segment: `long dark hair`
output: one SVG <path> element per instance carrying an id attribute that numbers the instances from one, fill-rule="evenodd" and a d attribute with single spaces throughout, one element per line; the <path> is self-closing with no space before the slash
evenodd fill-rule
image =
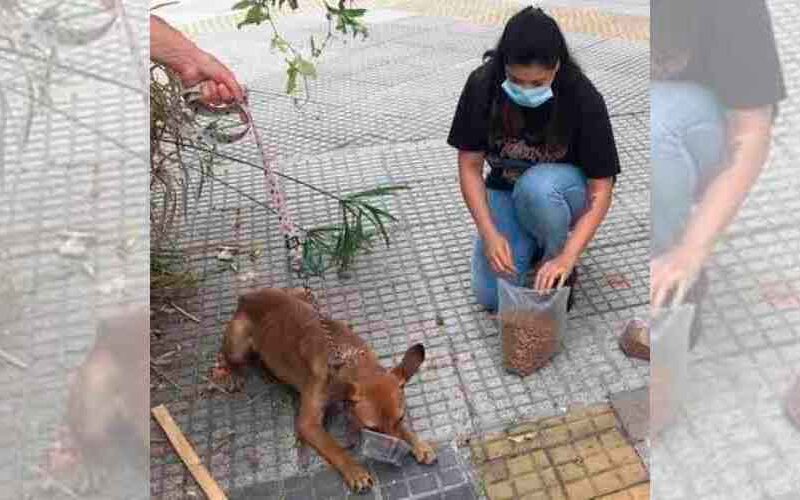
<path id="1" fill-rule="evenodd" d="M 652 0 L 651 5 L 651 78 L 656 80 L 680 78 L 682 73 L 690 63 L 693 56 L 692 51 L 698 44 L 701 34 L 701 20 L 698 15 L 699 10 L 694 3 L 698 0 Z"/>
<path id="2" fill-rule="evenodd" d="M 555 20 L 539 8 L 527 7 L 516 14 L 508 21 L 496 48 L 485 53 L 484 60 L 488 71 L 490 99 L 492 103 L 490 136 L 490 141 L 494 142 L 502 136 L 510 134 L 517 135 L 524 132 L 524 115 L 514 110 L 506 99 L 504 107 L 500 98 L 501 86 L 506 77 L 506 66 L 536 64 L 552 70 L 561 63 L 553 84 L 554 94 L 550 118 L 544 129 L 544 136 L 538 138 L 542 143 L 563 145 L 567 139 L 569 127 L 567 113 L 558 112 L 561 107 L 559 102 L 558 87 L 567 80 L 581 75 L 583 71 L 571 55 L 564 36 Z M 538 142 L 535 137 L 526 138 Z"/>

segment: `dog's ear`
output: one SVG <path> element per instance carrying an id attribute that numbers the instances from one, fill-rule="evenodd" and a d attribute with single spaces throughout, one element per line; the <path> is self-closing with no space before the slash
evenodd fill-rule
<path id="1" fill-rule="evenodd" d="M 416 372 L 424 361 L 425 357 L 425 350 L 422 344 L 415 344 L 407 350 L 400 364 L 392 370 L 392 373 L 400 379 L 402 387 Z"/>

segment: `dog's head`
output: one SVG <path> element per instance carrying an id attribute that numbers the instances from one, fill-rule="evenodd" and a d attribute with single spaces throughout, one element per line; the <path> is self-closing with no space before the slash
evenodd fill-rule
<path id="1" fill-rule="evenodd" d="M 366 381 L 354 383 L 349 388 L 348 398 L 351 403 L 351 415 L 355 427 L 359 430 L 363 428 L 400 438 L 400 432 L 406 416 L 406 409 L 404 393 L 404 387 L 407 381 L 417 372 L 425 357 L 425 351 L 423 345 L 417 344 L 408 349 L 399 365 Z"/>

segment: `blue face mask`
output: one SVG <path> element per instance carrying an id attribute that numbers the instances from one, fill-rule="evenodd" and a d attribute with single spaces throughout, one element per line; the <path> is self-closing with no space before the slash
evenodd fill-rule
<path id="1" fill-rule="evenodd" d="M 553 93 L 550 86 L 544 86 L 529 88 L 524 88 L 506 79 L 501 86 L 510 99 L 518 105 L 531 108 L 535 108 L 545 103 L 553 97 Z"/>

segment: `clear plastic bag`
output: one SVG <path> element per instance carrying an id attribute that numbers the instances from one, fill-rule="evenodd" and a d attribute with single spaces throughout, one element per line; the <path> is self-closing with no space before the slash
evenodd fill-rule
<path id="1" fill-rule="evenodd" d="M 405 457 L 411 452 L 411 448 L 408 444 L 401 440 L 388 435 L 371 431 L 364 428 L 361 432 L 361 438 L 360 453 L 364 456 L 382 462 L 392 464 L 399 467 L 401 466 Z"/>
<path id="2" fill-rule="evenodd" d="M 685 399 L 688 376 L 689 337 L 696 306 L 692 304 L 685 304 L 660 311 L 652 317 L 650 324 L 651 358 L 650 409 L 651 433 L 655 436 L 674 422 Z"/>
<path id="3" fill-rule="evenodd" d="M 501 333 L 504 364 L 506 370 L 524 377 L 533 373 L 547 364 L 551 358 L 560 352 L 562 335 L 566 331 L 567 321 L 567 304 L 570 291 L 568 287 L 542 292 L 514 285 L 500 278 L 498 285 L 499 300 L 498 319 Z"/>

